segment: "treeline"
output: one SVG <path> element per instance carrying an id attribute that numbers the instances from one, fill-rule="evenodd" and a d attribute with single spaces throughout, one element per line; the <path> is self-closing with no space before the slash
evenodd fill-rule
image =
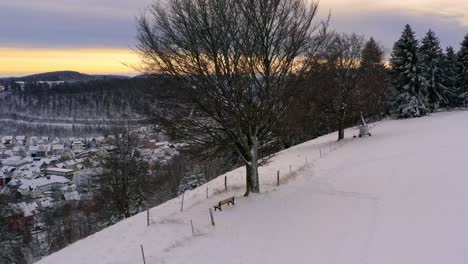
<path id="1" fill-rule="evenodd" d="M 457 54 L 452 47 L 446 47 L 445 53 L 441 47 L 439 39 L 433 31 L 429 30 L 423 39 L 420 41 L 416 40 L 415 34 L 410 25 L 406 25 L 401 37 L 395 44 L 390 58 L 392 93 L 392 113 L 397 117 L 402 118 L 419 117 L 442 108 L 447 108 L 465 106 L 468 101 L 468 35 L 466 35 Z"/>
<path id="2" fill-rule="evenodd" d="M 385 59 L 385 48 L 372 38 L 366 41 L 364 37 L 354 34 L 330 34 L 324 49 L 316 54 L 313 61 L 314 65 L 308 75 L 301 93 L 292 104 L 291 108 L 280 121 L 275 130 L 283 148 L 287 147 L 333 131 L 339 131 L 339 138 L 343 137 L 343 128 L 359 124 L 362 115 L 369 121 L 375 121 L 384 117 L 407 118 L 424 116 L 432 112 L 466 106 L 468 102 L 468 34 L 464 39 L 457 53 L 453 47 L 442 49 L 439 39 L 433 30 L 429 30 L 423 39 L 419 41 L 410 25 L 406 25 L 401 37 L 395 44 L 388 65 Z"/>

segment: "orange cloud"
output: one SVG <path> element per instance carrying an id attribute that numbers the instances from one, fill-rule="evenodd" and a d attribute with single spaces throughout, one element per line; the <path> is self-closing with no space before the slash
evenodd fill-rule
<path id="1" fill-rule="evenodd" d="M 137 72 L 131 67 L 139 65 L 139 58 L 132 50 L 128 49 L 29 49 L 7 48 L 0 48 L 0 75 L 5 76 L 18 76 L 51 71 L 72 70 L 92 74 L 134 74 Z"/>

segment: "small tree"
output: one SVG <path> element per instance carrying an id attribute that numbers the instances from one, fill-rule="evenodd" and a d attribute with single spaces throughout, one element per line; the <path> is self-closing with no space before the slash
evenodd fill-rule
<path id="1" fill-rule="evenodd" d="M 155 3 L 149 11 L 149 16 L 140 17 L 138 28 L 139 36 L 138 51 L 142 58 L 145 71 L 151 73 L 165 73 L 177 78 L 185 87 L 189 100 L 185 106 L 190 110 L 164 117 L 156 117 L 157 122 L 192 145 L 204 146 L 199 154 L 211 154 L 213 149 L 228 148 L 234 149 L 247 167 L 246 186 L 246 194 L 260 191 L 258 169 L 262 149 L 270 142 L 271 131 L 280 116 L 286 111 L 296 95 L 294 88 L 308 67 L 305 54 L 316 47 L 310 47 L 310 40 L 318 27 L 313 25 L 317 7 L 316 3 L 308 4 L 302 0 L 270 0 L 262 1 L 240 0 L 170 0 L 167 5 Z"/>
<path id="2" fill-rule="evenodd" d="M 447 93 L 447 89 L 444 84 L 443 58 L 443 54 L 438 37 L 436 35 L 432 30 L 429 30 L 424 38 L 423 38 L 421 47 L 419 51 L 420 55 L 421 72 L 426 82 L 428 93 L 428 99 L 429 107 L 433 110 L 435 110 L 442 106 L 442 107 L 448 105 Z"/>
<path id="3" fill-rule="evenodd" d="M 114 138 L 110 142 L 112 148 L 101 155 L 101 165 L 104 173 L 98 181 L 99 185 L 97 189 L 96 200 L 100 207 L 102 215 L 112 221 L 119 220 L 123 218 L 127 218 L 141 211 L 145 194 L 151 189 L 150 178 L 148 175 L 148 165 L 145 159 L 143 158 L 138 150 L 138 138 L 133 132 L 126 128 L 115 134 Z"/>
<path id="4" fill-rule="evenodd" d="M 167 164 L 159 167 L 157 172 L 159 176 L 161 181 L 169 183 L 168 184 L 170 192 L 173 198 L 179 195 L 181 183 L 185 176 L 187 171 L 187 161 L 181 156 L 176 156 L 166 162 Z"/>
<path id="5" fill-rule="evenodd" d="M 390 61 L 392 72 L 392 81 L 395 92 L 393 112 L 397 117 L 402 118 L 419 117 L 428 114 L 426 81 L 422 76 L 418 57 L 419 45 L 414 33 L 410 25 L 406 25 L 401 37 L 395 44 L 393 50 Z"/>

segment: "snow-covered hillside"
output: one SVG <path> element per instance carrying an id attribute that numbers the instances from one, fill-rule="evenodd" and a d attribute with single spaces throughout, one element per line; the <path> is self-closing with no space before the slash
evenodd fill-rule
<path id="1" fill-rule="evenodd" d="M 227 173 L 229 192 L 224 192 L 224 175 L 208 184 L 210 198 L 206 200 L 206 185 L 184 195 L 184 211 L 180 212 L 181 198 L 170 201 L 150 211 L 151 225 L 146 227 L 146 213 L 138 215 L 100 232 L 40 261 L 49 264 L 107 263 L 120 264 L 143 263 L 140 246 L 143 245 L 147 264 L 166 263 L 281 263 L 360 264 L 364 263 L 383 264 L 416 264 L 465 263 L 468 259 L 468 155 L 468 112 L 448 112 L 418 119 L 383 121 L 373 128 L 373 136 L 365 139 L 351 139 L 355 130 L 348 130 L 346 143 L 335 143 L 335 134 L 326 136 L 279 153 L 267 166 L 260 168 L 263 194 L 242 198 L 243 168 Z M 208 208 L 218 201 L 236 194 L 236 204 L 215 213 L 216 227 L 211 226 Z M 276 172 L 280 169 L 282 185 L 276 188 Z M 192 236 L 190 220 L 194 223 L 196 235 Z"/>

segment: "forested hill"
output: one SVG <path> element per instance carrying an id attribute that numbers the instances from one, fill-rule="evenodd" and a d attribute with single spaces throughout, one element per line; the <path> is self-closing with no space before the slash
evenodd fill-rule
<path id="1" fill-rule="evenodd" d="M 58 75 L 48 74 L 50 78 L 46 78 L 40 81 L 16 81 L 11 79 L 3 81 L 0 85 L 5 86 L 5 90 L 0 93 L 0 123 L 7 123 L 7 126 L 0 126 L 0 133 L 19 133 L 23 130 L 29 133 L 37 132 L 31 126 L 40 127 L 40 133 L 48 133 L 47 127 L 77 129 L 82 128 L 76 134 L 87 132 L 91 134 L 108 126 L 122 121 L 139 122 L 146 119 L 137 108 L 141 106 L 145 97 L 141 92 L 150 89 L 157 95 L 158 106 L 164 109 L 175 98 L 171 94 L 176 86 L 172 80 L 163 76 L 154 76 L 150 78 L 124 78 L 107 76 L 106 78 L 89 80 L 76 78 L 70 82 L 72 75 L 86 79 L 86 75 L 69 74 Z M 36 80 L 37 77 L 30 77 L 29 78 Z M 64 79 L 68 81 L 59 81 Z"/>
<path id="2" fill-rule="evenodd" d="M 68 82 L 79 81 L 86 81 L 104 79 L 126 79 L 131 78 L 127 76 L 111 75 L 90 75 L 77 72 L 73 71 L 57 71 L 55 72 L 49 72 L 31 75 L 26 76 L 22 77 L 18 77 L 0 78 L 0 81 L 9 82 L 7 81 L 26 82 L 41 82 L 50 81 L 48 82 L 57 81 L 64 81 Z"/>

